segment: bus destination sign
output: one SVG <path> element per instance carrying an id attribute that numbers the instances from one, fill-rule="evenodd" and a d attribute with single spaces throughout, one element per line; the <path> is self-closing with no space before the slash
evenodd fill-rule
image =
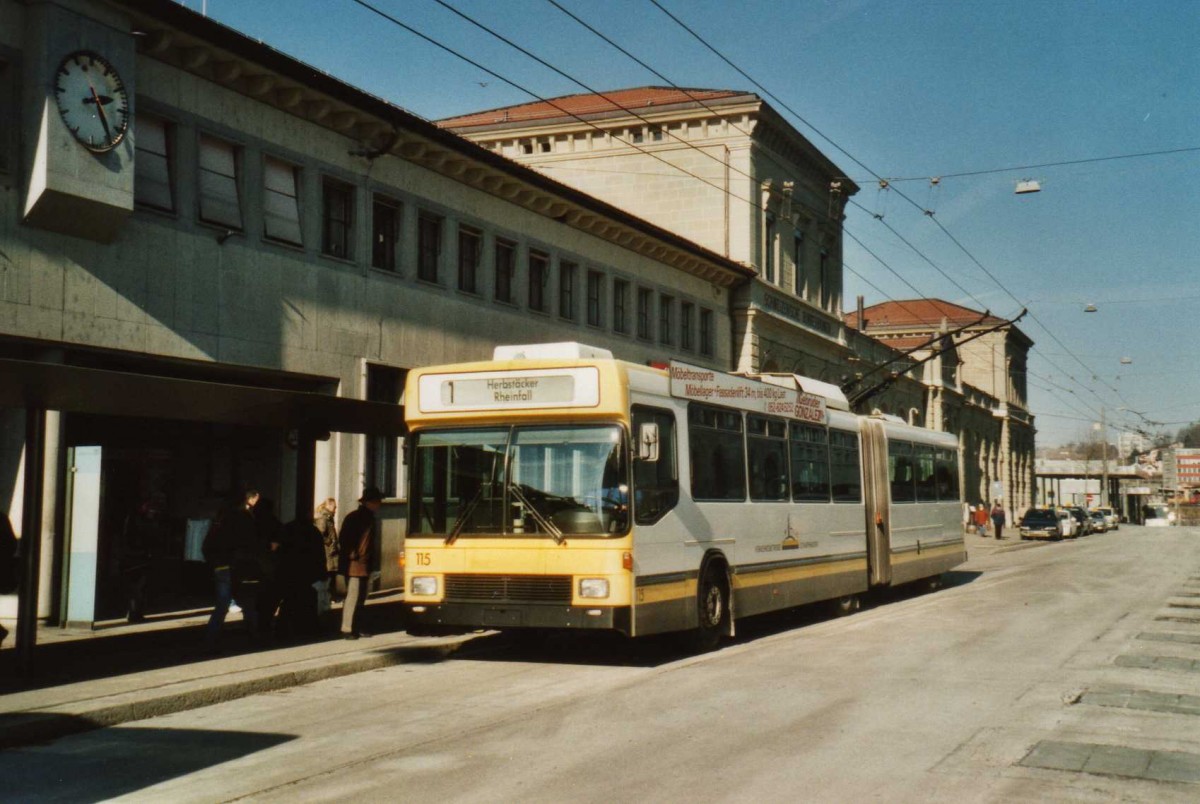
<path id="1" fill-rule="evenodd" d="M 673 361 L 669 365 L 670 393 L 674 397 L 730 407 L 825 425 L 827 419 L 826 401 L 820 396 L 760 381 Z"/>
<path id="2" fill-rule="evenodd" d="M 588 368 L 485 372 L 465 374 L 438 374 L 421 376 L 418 389 L 420 411 L 425 412 L 545 408 L 550 407 L 595 407 L 599 401 L 598 372 Z"/>

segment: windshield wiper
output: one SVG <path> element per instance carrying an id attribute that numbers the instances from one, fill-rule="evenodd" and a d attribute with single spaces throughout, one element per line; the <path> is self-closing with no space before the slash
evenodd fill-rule
<path id="1" fill-rule="evenodd" d="M 454 526 L 444 540 L 444 545 L 451 545 L 457 539 L 463 528 L 482 498 L 484 487 L 482 484 L 464 508 Z"/>
<path id="2" fill-rule="evenodd" d="M 557 544 L 562 544 L 565 538 L 561 530 L 551 522 L 530 502 L 521 489 L 516 483 L 510 483 L 508 489 L 530 513 L 538 524 L 549 533 Z"/>

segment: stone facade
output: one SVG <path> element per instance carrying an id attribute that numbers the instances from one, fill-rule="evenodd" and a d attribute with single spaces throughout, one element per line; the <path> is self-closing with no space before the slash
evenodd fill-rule
<path id="1" fill-rule="evenodd" d="M 278 406 L 314 405 L 311 395 L 396 404 L 407 368 L 488 357 L 497 343 L 582 341 L 638 363 L 675 357 L 725 370 L 734 362 L 730 299 L 752 272 L 722 255 L 487 151 L 167 0 L 148 2 L 69 0 L 34 4 L 0 0 L 0 356 L 7 371 L 123 371 L 162 391 L 162 397 L 72 399 L 62 382 L 44 392 L 71 408 L 50 415 L 48 466 L 61 475 L 73 447 L 101 443 L 106 467 L 124 466 L 137 479 L 111 484 L 100 518 L 100 574 L 116 572 L 118 533 L 141 497 L 163 493 L 180 540 L 186 521 L 210 518 L 235 487 L 252 483 L 274 500 L 284 521 L 330 495 L 349 511 L 365 484 L 385 485 L 388 495 L 403 495 L 396 436 L 373 434 L 362 425 L 326 438 L 243 407 L 256 389 Z M 51 78 L 65 56 L 82 49 L 108 55 L 132 97 L 131 127 L 116 148 L 94 153 L 77 142 L 54 106 Z M 0 502 L 22 532 L 24 398 L 11 385 L 0 401 Z M 45 500 L 42 537 L 49 546 L 42 589 L 53 592 L 64 543 L 62 495 Z M 649 297 L 653 325 L 641 332 L 636 304 Z M 384 554 L 381 572 L 394 575 L 396 540 Z M 310 470 L 303 457 L 305 440 L 315 439 Z M 664 302 L 673 317 L 660 326 Z"/>

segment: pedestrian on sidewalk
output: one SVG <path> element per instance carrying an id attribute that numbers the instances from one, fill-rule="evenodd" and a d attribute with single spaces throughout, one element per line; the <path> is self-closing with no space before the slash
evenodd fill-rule
<path id="1" fill-rule="evenodd" d="M 248 489 L 243 496 L 242 502 L 224 514 L 211 526 L 202 546 L 202 551 L 214 574 L 215 596 L 214 608 L 206 627 L 206 646 L 211 651 L 217 651 L 220 631 L 232 600 L 236 600 L 242 611 L 244 624 L 252 638 L 258 638 L 257 600 L 262 572 L 257 546 L 257 535 L 254 518 L 254 509 L 261 497 L 256 489 Z"/>
<path id="2" fill-rule="evenodd" d="M 988 519 L 988 514 L 986 504 L 981 500 L 974 510 L 974 523 L 978 537 L 986 537 L 986 531 Z"/>
<path id="3" fill-rule="evenodd" d="M 285 524 L 282 533 L 282 542 L 279 549 L 276 580 L 278 592 L 282 597 L 277 630 L 281 635 L 296 639 L 314 636 L 319 632 L 317 583 L 324 586 L 326 579 L 326 565 L 325 550 L 321 535 L 311 519 L 305 516 Z"/>
<path id="4" fill-rule="evenodd" d="M 998 540 L 1002 539 L 1002 533 L 1006 518 L 1006 513 L 999 500 L 994 503 L 991 513 L 991 518 L 993 523 L 995 538 Z"/>
<path id="5" fill-rule="evenodd" d="M 337 500 L 331 497 L 323 501 L 315 510 L 313 523 L 321 534 L 324 546 L 327 584 L 324 595 L 319 595 L 318 608 L 321 613 L 330 610 L 332 601 L 341 597 L 338 593 L 337 586 L 339 563 L 339 542 L 336 524 Z"/>
<path id="6" fill-rule="evenodd" d="M 340 531 L 339 572 L 346 577 L 346 595 L 343 607 L 341 634 L 343 639 L 357 639 L 361 636 L 370 636 L 359 630 L 359 619 L 366 595 L 373 547 L 373 535 L 377 512 L 383 499 L 382 493 L 378 488 L 368 487 L 359 500 L 359 507 L 345 518 Z"/>

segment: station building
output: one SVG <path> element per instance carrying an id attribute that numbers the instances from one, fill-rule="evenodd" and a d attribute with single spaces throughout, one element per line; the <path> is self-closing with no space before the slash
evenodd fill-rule
<path id="1" fill-rule="evenodd" d="M 734 366 L 731 296 L 755 271 L 722 253 L 473 143 L 169 0 L 0 0 L 0 509 L 27 549 L 37 544 L 38 615 L 59 622 L 88 623 L 123 616 L 123 541 L 139 518 L 155 511 L 151 612 L 209 603 L 212 588 L 198 554 L 205 528 L 243 487 L 257 487 L 283 521 L 311 516 L 315 501 L 334 496 L 345 515 L 367 485 L 385 490 L 379 583 L 393 586 L 404 515 L 401 390 L 407 370 L 420 365 L 489 358 L 496 343 L 581 340 L 636 362 L 674 358 L 722 370 Z M 13 617 L 16 601 L 0 597 L 0 617 Z"/>

